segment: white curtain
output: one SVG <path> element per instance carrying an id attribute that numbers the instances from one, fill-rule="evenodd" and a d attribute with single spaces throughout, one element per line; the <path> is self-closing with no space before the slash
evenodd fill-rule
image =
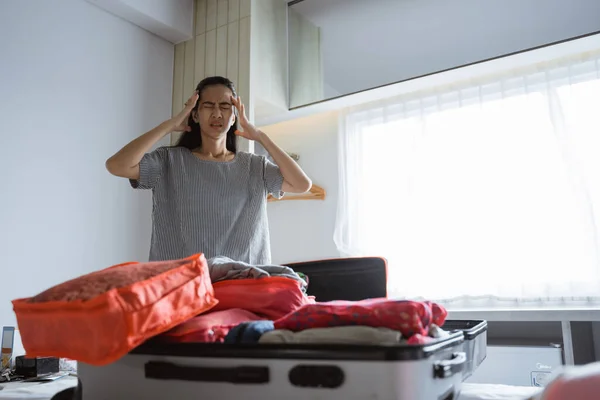
<path id="1" fill-rule="evenodd" d="M 388 258 L 388 295 L 398 298 L 426 298 L 450 304 L 469 306 L 554 304 L 590 304 L 600 300 L 600 265 L 598 227 L 600 223 L 600 72 L 598 54 L 586 54 L 574 59 L 557 61 L 492 77 L 474 79 L 432 92 L 388 100 L 344 112 L 340 119 L 339 144 L 340 172 L 339 202 L 335 241 L 341 253 L 350 256 L 374 255 Z"/>

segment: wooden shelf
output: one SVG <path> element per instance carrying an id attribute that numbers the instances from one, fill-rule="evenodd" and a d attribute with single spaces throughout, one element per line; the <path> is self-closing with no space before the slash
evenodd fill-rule
<path id="1" fill-rule="evenodd" d="M 300 194 L 286 194 L 280 199 L 275 198 L 271 195 L 268 196 L 268 202 L 282 201 L 289 200 L 324 200 L 326 197 L 326 193 L 325 189 L 317 185 L 313 184 L 311 189 L 308 192 Z"/>

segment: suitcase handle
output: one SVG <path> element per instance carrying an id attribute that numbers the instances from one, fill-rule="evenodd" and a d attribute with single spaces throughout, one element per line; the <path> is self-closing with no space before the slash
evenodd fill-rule
<path id="1" fill-rule="evenodd" d="M 437 361 L 434 365 L 434 377 L 442 379 L 451 377 L 456 374 L 462 372 L 465 366 L 467 359 L 465 352 L 457 352 L 453 353 L 451 358 L 447 360 Z"/>
<path id="2" fill-rule="evenodd" d="M 261 384 L 268 383 L 270 379 L 269 368 L 256 366 L 246 366 L 226 368 L 188 366 L 182 366 L 167 362 L 159 362 L 151 361 L 146 363 L 144 369 L 146 378 L 150 379 L 173 380 L 178 380 L 204 382 L 225 382 L 243 384 Z"/>

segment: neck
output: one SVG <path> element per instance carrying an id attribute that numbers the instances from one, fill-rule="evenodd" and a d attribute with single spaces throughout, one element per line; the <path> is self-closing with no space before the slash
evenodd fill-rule
<path id="1" fill-rule="evenodd" d="M 196 151 L 203 155 L 212 157 L 216 158 L 223 157 L 229 154 L 229 152 L 226 147 L 226 136 L 221 137 L 216 139 L 212 138 L 202 135 L 202 147 Z"/>

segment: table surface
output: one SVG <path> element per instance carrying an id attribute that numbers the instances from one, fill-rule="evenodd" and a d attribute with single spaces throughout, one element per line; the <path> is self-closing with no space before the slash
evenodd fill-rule
<path id="1" fill-rule="evenodd" d="M 563 307 L 533 308 L 503 308 L 479 309 L 475 308 L 471 309 L 462 309 L 458 308 L 454 309 L 449 307 L 448 310 L 449 315 L 448 319 L 474 320 L 483 319 L 489 321 L 544 321 L 548 322 L 555 321 L 591 321 L 595 322 L 600 321 L 600 308 L 596 307 Z"/>
<path id="2" fill-rule="evenodd" d="M 72 376 L 65 376 L 65 377 L 49 382 L 8 382 L 0 383 L 0 400 L 18 399 L 27 400 L 49 400 L 56 394 L 63 390 L 77 386 L 77 378 Z"/>

